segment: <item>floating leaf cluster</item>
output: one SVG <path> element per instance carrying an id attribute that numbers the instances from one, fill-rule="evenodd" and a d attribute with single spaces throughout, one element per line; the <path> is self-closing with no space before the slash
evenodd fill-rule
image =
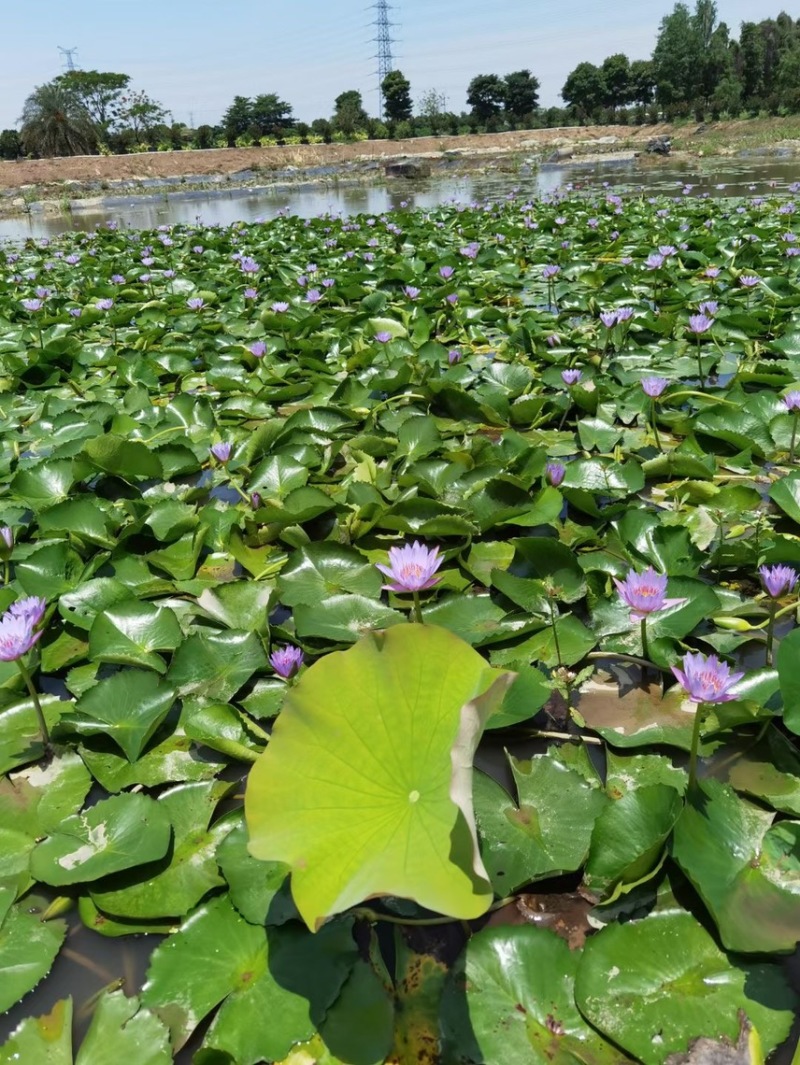
<path id="1" fill-rule="evenodd" d="M 745 200 L 619 196 L 609 191 L 355 216 L 129 232 L 114 225 L 0 252 L 0 659 L 0 1009 L 10 1011 L 0 1063 L 255 1065 L 260 1062 L 430 1063 L 663 1062 L 701 1037 L 771 1051 L 788 1037 L 797 1003 L 783 964 L 800 939 L 800 696 L 797 576 L 800 571 L 800 246 L 790 192 Z M 94 999 L 64 997 L 80 944 Z M 121 961 L 129 943 L 146 944 L 143 980 Z"/>

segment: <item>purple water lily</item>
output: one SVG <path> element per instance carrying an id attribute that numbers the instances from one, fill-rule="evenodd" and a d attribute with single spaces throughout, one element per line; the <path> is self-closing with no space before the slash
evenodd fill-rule
<path id="1" fill-rule="evenodd" d="M 13 617 L 22 619 L 29 624 L 33 628 L 37 627 L 43 619 L 46 609 L 46 599 L 36 596 L 31 596 L 18 600 L 9 607 L 7 613 Z"/>
<path id="2" fill-rule="evenodd" d="M 689 331 L 698 336 L 708 331 L 714 323 L 713 319 L 703 314 L 691 315 L 688 322 L 688 327 Z"/>
<path id="3" fill-rule="evenodd" d="M 281 314 L 285 312 L 289 309 L 289 303 L 284 301 L 277 301 L 272 304 L 270 309 L 277 314 Z"/>
<path id="4" fill-rule="evenodd" d="M 442 279 L 446 280 L 450 279 L 453 275 L 455 271 L 453 267 L 448 265 L 445 265 L 439 268 L 439 274 Z"/>
<path id="5" fill-rule="evenodd" d="M 612 578 L 623 602 L 630 608 L 632 620 L 641 621 L 651 614 L 669 607 L 685 603 L 685 599 L 668 599 L 665 595 L 668 576 L 657 573 L 651 565 L 640 574 L 631 568 L 624 581 Z"/>
<path id="6" fill-rule="evenodd" d="M 250 345 L 248 351 L 256 358 L 263 358 L 267 351 L 267 346 L 265 341 L 259 340 Z"/>
<path id="7" fill-rule="evenodd" d="M 322 293 L 317 289 L 309 289 L 306 296 L 306 302 L 313 304 L 320 302 L 322 298 Z"/>
<path id="8" fill-rule="evenodd" d="M 698 309 L 698 310 L 701 315 L 712 316 L 717 313 L 719 305 L 717 301 L 713 300 L 709 300 L 700 303 Z"/>
<path id="9" fill-rule="evenodd" d="M 420 290 L 414 286 L 408 285 L 403 287 L 403 291 L 407 298 L 411 300 L 415 300 L 420 296 Z"/>
<path id="10" fill-rule="evenodd" d="M 643 390 L 650 398 L 655 398 L 661 395 L 669 383 L 668 379 L 661 377 L 653 376 L 642 379 L 641 384 Z"/>
<path id="11" fill-rule="evenodd" d="M 542 270 L 542 278 L 549 281 L 560 273 L 560 266 L 556 264 L 547 264 Z"/>
<path id="12" fill-rule="evenodd" d="M 245 300 L 253 300 L 257 298 L 258 294 L 257 289 L 250 287 L 244 289 L 243 296 Z"/>
<path id="13" fill-rule="evenodd" d="M 793 591 L 798 579 L 797 571 L 793 567 L 782 564 L 775 564 L 771 566 L 765 565 L 759 566 L 759 572 L 766 591 L 773 598 L 778 598 Z"/>
<path id="14" fill-rule="evenodd" d="M 375 334 L 374 339 L 379 343 L 384 344 L 389 343 L 393 338 L 392 333 L 387 331 L 380 331 Z"/>
<path id="15" fill-rule="evenodd" d="M 800 411 L 800 390 L 793 390 L 783 395 L 783 401 L 788 411 Z"/>
<path id="16" fill-rule="evenodd" d="M 756 274 L 741 274 L 738 280 L 740 285 L 746 288 L 752 288 L 758 285 L 761 279 Z"/>
<path id="17" fill-rule="evenodd" d="M 616 311 L 606 311 L 600 313 L 599 318 L 603 325 L 608 329 L 614 328 L 618 320 Z"/>
<path id="18" fill-rule="evenodd" d="M 205 300 L 201 297 L 193 297 L 186 300 L 187 307 L 192 310 L 198 311 L 202 310 L 205 305 Z"/>
<path id="19" fill-rule="evenodd" d="M 232 445 L 228 442 L 218 442 L 210 446 L 210 453 L 217 461 L 224 465 L 229 461 L 232 451 Z"/>
<path id="20" fill-rule="evenodd" d="M 287 645 L 274 651 L 270 655 L 270 663 L 277 674 L 284 679 L 289 679 L 297 673 L 304 660 L 304 655 L 301 649 L 292 645 Z"/>
<path id="21" fill-rule="evenodd" d="M 446 296 L 446 300 L 449 304 L 453 305 L 457 304 L 459 298 L 457 293 L 451 293 Z"/>
<path id="22" fill-rule="evenodd" d="M 719 703 L 733 700 L 735 696 L 729 690 L 744 676 L 743 672 L 731 673 L 729 665 L 713 654 L 706 657 L 702 654 L 689 652 L 684 657 L 682 663 L 683 669 L 671 667 L 673 673 L 692 701 L 700 703 Z"/>
<path id="23" fill-rule="evenodd" d="M 26 616 L 13 614 L 8 610 L 0 620 L 0 661 L 17 661 L 30 651 L 43 634 L 41 630 L 36 631 L 34 625 Z"/>
<path id="24" fill-rule="evenodd" d="M 14 534 L 13 529 L 7 526 L 2 526 L 0 529 L 0 547 L 4 549 L 4 553 L 8 554 L 13 550 L 14 544 Z"/>
<path id="25" fill-rule="evenodd" d="M 30 298 L 21 300 L 24 309 L 31 313 L 39 312 L 43 307 L 43 300 L 36 298 Z"/>
<path id="26" fill-rule="evenodd" d="M 110 298 L 101 298 L 96 301 L 95 305 L 96 309 L 103 311 L 108 311 L 112 308 L 114 304 L 114 300 Z"/>
<path id="27" fill-rule="evenodd" d="M 462 357 L 462 353 L 458 350 L 454 349 L 448 352 L 448 361 L 450 365 L 454 365 L 461 361 Z"/>
<path id="28" fill-rule="evenodd" d="M 581 370 L 572 368 L 570 369 L 566 369 L 561 372 L 562 379 L 566 385 L 571 386 L 580 381 L 582 374 Z"/>
<path id="29" fill-rule="evenodd" d="M 617 308 L 616 315 L 617 324 L 621 324 L 630 320 L 634 314 L 634 308 L 628 307 Z"/>
<path id="30" fill-rule="evenodd" d="M 545 475 L 548 483 L 554 487 L 558 487 L 562 482 L 566 473 L 566 466 L 560 462 L 554 461 L 547 461 L 545 468 Z"/>
<path id="31" fill-rule="evenodd" d="M 384 589 L 399 593 L 410 592 L 415 593 L 434 587 L 441 578 L 434 575 L 443 561 L 438 546 L 430 549 L 420 542 L 416 541 L 412 544 L 406 544 L 401 547 L 393 547 L 389 549 L 389 565 L 377 564 L 379 571 L 389 578 L 390 583 L 383 585 Z"/>
<path id="32" fill-rule="evenodd" d="M 719 267 L 710 266 L 706 268 L 704 272 L 704 276 L 708 278 L 713 280 L 719 277 L 721 271 Z"/>

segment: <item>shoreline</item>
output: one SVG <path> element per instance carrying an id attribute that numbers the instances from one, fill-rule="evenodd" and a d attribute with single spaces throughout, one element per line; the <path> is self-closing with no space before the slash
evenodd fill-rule
<path id="1" fill-rule="evenodd" d="M 420 171 L 418 177 L 498 172 L 529 173 L 543 166 L 595 165 L 638 161 L 643 167 L 652 168 L 706 158 L 790 158 L 800 153 L 800 117 L 783 119 L 754 119 L 704 124 L 566 127 L 453 137 L 430 137 L 393 141 L 370 141 L 324 145 L 296 145 L 145 153 L 125 156 L 89 156 L 0 162 L 0 218 L 84 213 L 137 202 L 222 193 L 254 194 L 331 186 L 374 184 L 390 181 L 401 188 L 407 177 L 386 177 L 385 166 L 403 162 Z M 670 137 L 673 151 L 667 156 L 646 154 L 648 140 Z"/>

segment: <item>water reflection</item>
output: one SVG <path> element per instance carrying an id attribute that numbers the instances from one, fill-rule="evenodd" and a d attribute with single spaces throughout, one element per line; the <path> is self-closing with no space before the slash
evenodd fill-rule
<path id="1" fill-rule="evenodd" d="M 151 228 L 164 223 L 195 223 L 199 217 L 206 224 L 272 219 L 281 211 L 307 218 L 324 213 L 347 215 L 362 213 L 376 214 L 403 207 L 427 209 L 452 200 L 463 203 L 504 199 L 514 189 L 523 200 L 551 194 L 569 183 L 579 188 L 594 188 L 605 183 L 617 191 L 641 190 L 645 195 L 684 195 L 684 188 L 691 185 L 691 195 L 729 196 L 759 194 L 784 189 L 798 178 L 798 164 L 790 159 L 735 159 L 718 158 L 661 164 L 645 160 L 625 158 L 596 164 L 542 165 L 537 171 L 513 173 L 497 171 L 457 175 L 443 172 L 421 182 L 395 179 L 385 184 L 353 184 L 346 181 L 249 189 L 179 192 L 156 196 L 144 195 L 115 196 L 100 208 L 83 209 L 77 200 L 73 213 L 52 216 L 36 214 L 0 220 L 0 239 L 19 240 L 28 237 L 53 236 L 66 231 L 91 229 L 111 218 L 131 228 Z"/>

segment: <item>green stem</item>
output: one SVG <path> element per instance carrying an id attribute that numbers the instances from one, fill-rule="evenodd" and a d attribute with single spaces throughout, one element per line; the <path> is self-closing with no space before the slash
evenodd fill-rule
<path id="1" fill-rule="evenodd" d="M 550 617 L 557 659 L 559 667 L 563 667 L 563 661 L 558 636 L 556 618 L 557 617 L 554 605 L 551 600 L 550 605 Z"/>
<path id="2" fill-rule="evenodd" d="M 659 451 L 663 451 L 658 430 L 656 414 L 656 402 L 655 398 L 651 398 L 651 422 L 656 445 Z"/>
<path id="3" fill-rule="evenodd" d="M 36 689 L 33 683 L 29 672 L 23 663 L 21 659 L 17 659 L 16 663 L 25 683 L 33 702 L 39 725 L 42 740 L 46 750 L 50 750 L 50 736 Z"/>
<path id="4" fill-rule="evenodd" d="M 649 662 L 651 657 L 650 654 L 646 626 L 646 617 L 641 617 L 641 639 L 644 659 Z"/>
<path id="5" fill-rule="evenodd" d="M 790 444 L 789 463 L 794 464 L 795 447 L 798 422 L 798 416 L 800 412 L 794 410 L 793 415 L 793 423 L 791 440 Z"/>
<path id="6" fill-rule="evenodd" d="M 697 340 L 697 359 L 699 383 L 701 388 L 704 386 L 704 379 L 701 356 L 700 338 L 698 333 Z"/>
<path id="7" fill-rule="evenodd" d="M 4 560 L 4 568 L 3 581 L 4 585 L 8 585 L 10 581 L 10 563 L 8 559 Z"/>
<path id="8" fill-rule="evenodd" d="M 770 668 L 773 664 L 773 655 L 774 633 L 777 610 L 777 601 L 773 599 L 770 605 L 770 613 L 767 630 L 766 647 L 766 666 Z"/>
<path id="9" fill-rule="evenodd" d="M 423 624 L 423 620 L 420 601 L 419 593 L 415 591 L 412 593 L 413 597 L 413 605 L 415 621 L 420 624 Z"/>
<path id="10" fill-rule="evenodd" d="M 693 728 L 690 753 L 688 791 L 693 790 L 697 782 L 697 763 L 700 734 L 700 730 L 703 714 L 703 703 L 697 703 Z"/>

